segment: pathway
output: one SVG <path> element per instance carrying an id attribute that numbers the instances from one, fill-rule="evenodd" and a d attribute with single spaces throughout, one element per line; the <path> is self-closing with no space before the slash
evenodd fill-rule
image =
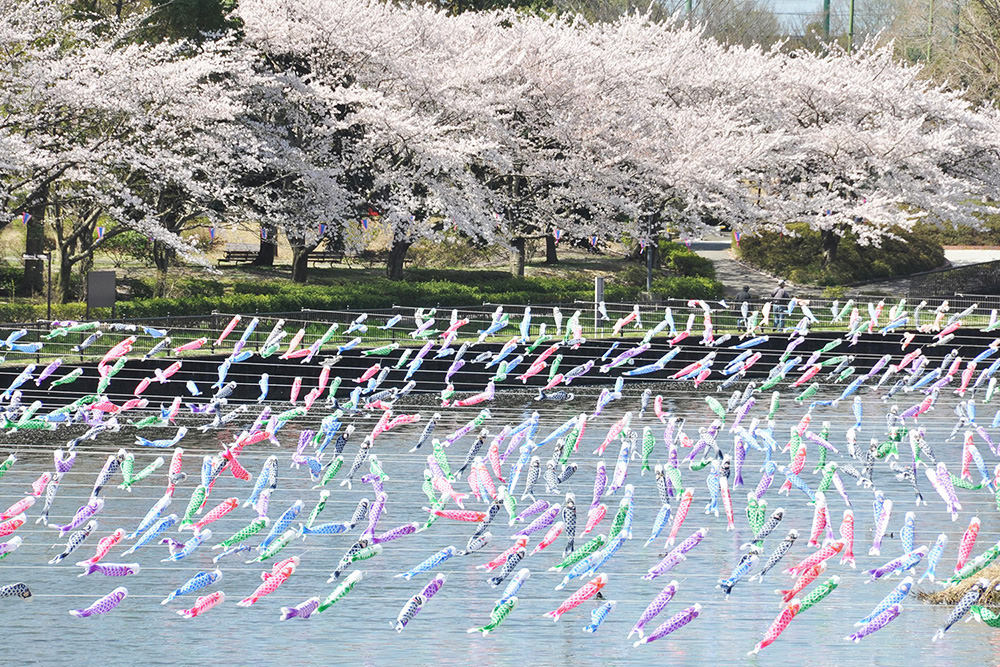
<path id="1" fill-rule="evenodd" d="M 1000 248 L 988 247 L 945 246 L 945 257 L 952 265 L 957 266 L 1000 260 Z"/>
<path id="2" fill-rule="evenodd" d="M 769 295 L 776 288 L 779 278 L 742 263 L 734 257 L 730 249 L 730 236 L 708 235 L 703 239 L 691 242 L 691 249 L 701 256 L 711 260 L 715 266 L 717 278 L 723 283 L 725 296 L 735 296 L 745 284 L 749 287 L 752 295 L 757 298 Z M 984 262 L 1000 260 L 1000 248 L 976 247 L 945 247 L 945 257 L 955 267 Z M 907 276 L 894 279 L 870 282 L 847 290 L 865 294 L 905 294 L 909 292 L 910 280 Z M 821 288 L 789 284 L 790 291 L 797 296 L 819 296 L 822 292 Z"/>
<path id="3" fill-rule="evenodd" d="M 766 297 L 774 291 L 780 278 L 771 275 L 738 261 L 733 255 L 730 249 L 730 240 L 729 236 L 709 235 L 702 239 L 691 242 L 690 248 L 699 255 L 711 260 L 715 266 L 717 279 L 723 283 L 725 296 L 730 297 L 739 293 L 744 285 L 749 287 L 754 298 Z M 789 284 L 790 289 L 794 295 L 807 294 L 818 294 L 820 290 Z"/>

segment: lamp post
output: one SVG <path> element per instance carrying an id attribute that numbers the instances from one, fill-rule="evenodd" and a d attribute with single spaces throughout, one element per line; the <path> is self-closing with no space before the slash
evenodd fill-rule
<path id="1" fill-rule="evenodd" d="M 45 260 L 47 263 L 47 318 L 50 322 L 52 318 L 52 293 L 51 289 L 52 285 L 51 264 L 51 250 L 44 253 L 34 254 L 26 254 L 22 255 L 22 259 L 27 260 L 35 260 L 40 261 Z"/>
<path id="2" fill-rule="evenodd" d="M 652 242 L 647 244 L 645 251 L 646 259 L 646 292 L 651 295 L 652 285 L 653 255 L 653 249 Z"/>

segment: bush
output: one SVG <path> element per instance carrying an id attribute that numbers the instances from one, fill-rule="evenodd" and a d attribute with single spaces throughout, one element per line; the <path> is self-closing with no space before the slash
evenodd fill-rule
<path id="1" fill-rule="evenodd" d="M 34 321 L 36 317 L 34 304 L 26 303 L 5 303 L 0 305 L 0 321 L 17 323 Z M 45 311 L 43 305 L 43 316 Z"/>
<path id="2" fill-rule="evenodd" d="M 129 299 L 151 298 L 154 293 L 154 281 L 140 278 L 132 278 L 126 275 L 119 275 L 116 280 L 119 292 L 124 292 Z"/>
<path id="3" fill-rule="evenodd" d="M 687 276 L 696 277 L 715 278 L 715 270 L 713 262 L 692 252 L 688 254 L 675 253 L 671 258 L 671 263 L 665 268 L 680 276 Z"/>
<path id="4" fill-rule="evenodd" d="M 0 265 L 0 295 L 7 297 L 15 296 L 16 286 L 23 276 L 23 267 L 10 265 Z"/>
<path id="5" fill-rule="evenodd" d="M 147 236 L 132 230 L 128 230 L 114 236 L 109 236 L 99 242 L 96 248 L 97 252 L 109 258 L 113 265 L 120 268 L 130 261 L 136 261 L 145 266 L 152 265 L 152 245 Z"/>
<path id="6" fill-rule="evenodd" d="M 658 244 L 660 259 L 660 264 L 663 269 L 677 276 L 687 276 L 715 278 L 715 270 L 711 260 L 701 257 L 685 245 L 661 239 Z"/>
<path id="7" fill-rule="evenodd" d="M 809 229 L 804 223 L 789 226 L 796 236 L 767 232 L 754 235 L 744 234 L 737 252 L 743 261 L 765 271 L 785 276 L 794 282 L 802 284 L 835 285 L 847 285 L 863 281 L 893 278 L 936 268 L 944 264 L 945 258 L 942 246 L 924 231 L 905 232 L 899 229 L 895 232 L 904 240 L 885 238 L 880 246 L 860 246 L 855 235 L 849 232 L 840 241 L 836 260 L 827 266 L 823 266 L 820 233 Z"/>
<path id="8" fill-rule="evenodd" d="M 675 283 L 667 280 L 671 278 L 705 278 L 710 284 L 715 282 L 715 269 L 711 260 L 701 257 L 685 246 L 664 240 L 659 241 L 660 267 L 653 272 L 654 291 L 663 291 L 655 285 L 678 285 L 677 289 L 684 289 L 681 285 L 695 285 L 695 283 Z M 625 284 L 645 289 L 646 283 L 646 267 L 644 263 L 630 266 L 616 274 L 615 279 Z M 697 291 L 703 290 L 703 283 L 698 283 Z"/>
<path id="9" fill-rule="evenodd" d="M 46 318 L 47 308 L 45 303 L 36 304 L 23 302 L 0 304 L 0 322 L 9 323 L 27 323 Z M 84 319 L 86 315 L 86 305 L 81 303 L 57 304 L 52 305 L 52 315 L 55 320 L 74 320 L 79 321 Z M 91 318 L 110 318 L 110 308 L 97 308 L 90 311 Z"/>
<path id="10" fill-rule="evenodd" d="M 494 259 L 500 254 L 505 254 L 507 249 L 499 246 L 487 247 L 481 247 L 454 231 L 449 230 L 444 233 L 440 239 L 431 240 L 427 239 L 418 241 L 408 251 L 406 256 L 408 265 L 414 267 L 461 266 L 480 265 Z"/>
<path id="11" fill-rule="evenodd" d="M 171 282 L 171 291 L 179 297 L 210 296 L 222 296 L 225 290 L 225 284 L 217 280 L 188 277 Z"/>
<path id="12" fill-rule="evenodd" d="M 556 303 L 590 299 L 593 292 L 589 281 L 561 279 L 510 279 L 505 282 L 497 281 L 489 288 L 443 280 L 431 280 L 423 282 L 396 282 L 381 278 L 371 278 L 342 285 L 315 286 L 290 283 L 269 286 L 270 294 L 234 293 L 220 296 L 171 299 L 142 299 L 119 303 L 121 317 L 136 318 L 172 315 L 208 313 L 212 311 L 249 313 L 258 312 L 283 312 L 309 308 L 324 310 L 388 308 L 393 305 L 452 307 L 485 303 Z M 721 286 L 712 279 L 694 277 L 660 277 L 654 285 L 658 292 L 682 298 L 716 298 L 721 292 Z M 606 299 L 610 301 L 629 301 L 635 299 L 639 291 L 635 286 L 613 283 L 606 289 Z"/>
<path id="13" fill-rule="evenodd" d="M 283 282 L 275 281 L 259 280 L 261 281 L 238 281 L 233 284 L 233 292 L 239 294 L 275 294 L 281 291 Z"/>
<path id="14" fill-rule="evenodd" d="M 925 223 L 918 223 L 915 228 L 918 233 L 943 245 L 966 245 L 975 246 L 979 245 L 1000 246 L 1000 214 L 982 216 L 983 222 L 983 229 L 976 229 L 966 226 L 945 226 L 939 227 Z"/>
<path id="15" fill-rule="evenodd" d="M 723 285 L 712 278 L 687 276 L 675 276 L 660 278 L 653 282 L 653 291 L 658 295 L 666 298 L 697 299 L 720 299 L 723 294 Z"/>
<path id="16" fill-rule="evenodd" d="M 645 265 L 641 266 L 632 265 L 619 272 L 615 275 L 615 279 L 629 285 L 645 287 L 646 278 L 646 269 Z M 656 271 L 653 276 L 658 276 L 660 272 Z"/>

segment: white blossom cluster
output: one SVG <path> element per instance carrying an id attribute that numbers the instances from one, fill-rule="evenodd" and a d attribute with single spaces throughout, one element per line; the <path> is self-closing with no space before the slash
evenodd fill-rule
<path id="1" fill-rule="evenodd" d="M 507 12 L 470 12 L 453 17 L 431 7 L 369 0 L 240 0 L 238 35 L 217 35 L 198 44 L 131 40 L 135 22 L 107 25 L 70 20 L 60 0 L 0 0 L 0 195 L 11 218 L 28 195 L 44 184 L 59 184 L 115 220 L 192 256 L 196 251 L 178 235 L 177 216 L 203 216 L 222 224 L 270 223 L 281 228 L 294 246 L 308 250 L 374 211 L 395 242 L 410 243 L 455 229 L 479 243 L 498 243 L 560 231 L 574 239 L 650 239 L 668 227 L 694 236 L 709 224 L 726 223 L 746 234 L 800 222 L 841 235 L 851 230 L 868 244 L 919 219 L 977 225 L 976 211 L 1000 198 L 1000 116 L 994 108 L 973 108 L 959 92 L 932 84 L 917 67 L 894 61 L 891 46 L 821 53 L 723 45 L 705 36 L 701 28 L 634 15 L 601 24 Z"/>

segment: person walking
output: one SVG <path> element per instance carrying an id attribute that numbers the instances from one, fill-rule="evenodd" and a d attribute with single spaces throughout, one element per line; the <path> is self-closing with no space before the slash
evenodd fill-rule
<path id="1" fill-rule="evenodd" d="M 785 289 L 786 283 L 784 280 L 780 280 L 778 287 L 771 293 L 771 300 L 773 304 L 774 326 L 775 331 L 781 332 L 784 328 L 784 324 L 787 307 L 789 300 L 789 292 Z"/>
<path id="2" fill-rule="evenodd" d="M 743 286 L 742 291 L 738 293 L 734 302 L 736 304 L 740 304 L 740 316 L 737 323 L 738 329 L 743 329 L 747 323 L 747 318 L 751 308 L 752 295 L 748 286 Z"/>

